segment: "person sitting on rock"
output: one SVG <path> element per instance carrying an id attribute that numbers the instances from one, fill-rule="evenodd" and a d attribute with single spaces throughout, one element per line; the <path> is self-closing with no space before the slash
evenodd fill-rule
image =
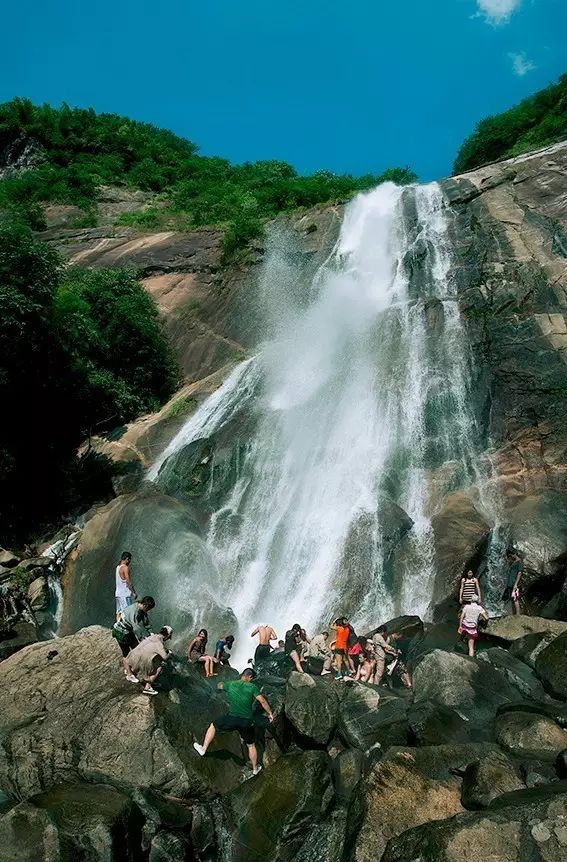
<path id="1" fill-rule="evenodd" d="M 404 639 L 402 633 L 396 632 L 392 632 L 389 637 L 391 643 L 394 647 L 396 654 L 396 659 L 388 666 L 387 671 L 388 675 L 393 679 L 394 672 L 401 681 L 405 688 L 412 689 L 412 679 L 404 660 L 403 650 L 400 646 Z"/>
<path id="2" fill-rule="evenodd" d="M 127 607 L 122 613 L 120 618 L 113 626 L 112 634 L 118 642 L 122 653 L 124 672 L 128 680 L 137 683 L 139 679 L 132 677 L 128 663 L 126 659 L 130 651 L 151 634 L 148 612 L 155 607 L 155 600 L 150 596 L 144 596 L 140 601 Z"/>
<path id="3" fill-rule="evenodd" d="M 329 630 L 324 630 L 319 634 L 314 636 L 311 640 L 309 646 L 309 657 L 315 659 L 323 661 L 321 676 L 331 674 L 332 653 L 328 643 Z"/>
<path id="4" fill-rule="evenodd" d="M 275 653 L 280 653 L 284 652 L 284 645 L 285 647 L 284 640 L 279 639 L 281 640 L 278 640 L 278 646 L 274 648 L 273 648 L 272 652 Z"/>
<path id="5" fill-rule="evenodd" d="M 461 613 L 458 630 L 459 634 L 464 634 L 468 640 L 468 652 L 470 657 L 475 657 L 475 645 L 478 638 L 478 624 L 480 617 L 488 621 L 488 615 L 485 609 L 479 603 L 479 595 L 473 594 L 470 602 L 465 605 Z"/>
<path id="6" fill-rule="evenodd" d="M 335 630 L 335 645 L 333 650 L 335 662 L 335 668 L 336 672 L 335 679 L 343 679 L 343 665 L 348 675 L 348 665 L 347 658 L 348 642 L 350 630 L 347 618 L 340 617 L 330 624 L 330 627 Z"/>
<path id="7" fill-rule="evenodd" d="M 273 627 L 265 623 L 262 623 L 255 626 L 251 633 L 251 637 L 258 635 L 259 642 L 256 648 L 254 656 L 254 664 L 256 664 L 263 659 L 269 657 L 272 647 L 271 649 L 270 641 L 278 639 Z"/>
<path id="8" fill-rule="evenodd" d="M 153 686 L 162 669 L 163 663 L 170 654 L 164 645 L 166 641 L 171 640 L 172 630 L 170 626 L 163 626 L 159 633 L 150 635 L 140 642 L 129 654 L 126 660 L 129 670 L 128 679 L 133 682 L 135 678 L 144 684 L 143 693 L 150 696 L 159 694 Z"/>
<path id="9" fill-rule="evenodd" d="M 208 640 L 208 634 L 207 630 L 202 628 L 189 644 L 188 653 L 188 658 L 191 663 L 203 665 L 205 673 L 205 678 L 209 678 L 217 674 L 214 671 L 215 659 L 206 653 L 206 648 Z"/>
<path id="10" fill-rule="evenodd" d="M 514 551 L 510 551 L 506 554 L 508 566 L 507 581 L 505 589 L 502 596 L 502 601 L 512 601 L 513 614 L 521 614 L 520 597 L 520 584 L 522 577 L 522 562 L 520 556 Z"/>
<path id="11" fill-rule="evenodd" d="M 252 668 L 246 668 L 240 676 L 239 680 L 220 682 L 217 687 L 225 691 L 227 695 L 229 704 L 228 713 L 215 720 L 207 730 L 202 745 L 195 742 L 194 747 L 200 756 L 204 756 L 215 736 L 217 730 L 223 732 L 237 731 L 247 748 L 252 768 L 253 775 L 257 774 L 261 768 L 257 762 L 257 751 L 255 743 L 255 734 L 256 730 L 253 718 L 253 707 L 258 700 L 268 717 L 269 723 L 273 722 L 273 715 L 270 705 L 254 683 L 255 673 Z"/>
<path id="12" fill-rule="evenodd" d="M 235 639 L 233 635 L 224 635 L 216 641 L 214 659 L 218 662 L 223 664 L 228 663 L 230 656 L 230 650 L 232 650 L 233 644 Z"/>
<path id="13" fill-rule="evenodd" d="M 297 672 L 302 673 L 304 672 L 300 659 L 301 649 L 301 626 L 297 623 L 285 633 L 284 650 L 286 654 L 293 663 Z"/>
<path id="14" fill-rule="evenodd" d="M 115 572 L 115 590 L 116 620 L 119 620 L 121 613 L 137 599 L 136 591 L 132 583 L 130 569 L 132 554 L 127 551 L 123 551 Z"/>
<path id="15" fill-rule="evenodd" d="M 300 640 L 299 644 L 300 650 L 300 661 L 305 664 L 308 660 L 309 652 L 309 647 L 311 640 L 307 635 L 305 628 L 301 628 L 300 633 Z"/>
<path id="16" fill-rule="evenodd" d="M 459 603 L 463 605 L 471 601 L 472 595 L 477 594 L 482 601 L 482 595 L 478 579 L 471 569 L 461 578 L 459 594 Z"/>

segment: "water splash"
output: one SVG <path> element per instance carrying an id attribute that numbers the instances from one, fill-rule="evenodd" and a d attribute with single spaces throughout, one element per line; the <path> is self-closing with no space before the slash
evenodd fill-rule
<path id="1" fill-rule="evenodd" d="M 231 491 L 210 520 L 207 542 L 223 585 L 225 599 L 239 619 L 242 633 L 260 618 L 276 624 L 281 631 L 297 620 L 310 629 L 341 610 L 349 613 L 362 628 L 401 611 L 427 614 L 435 571 L 431 520 L 436 505 L 431 476 L 450 465 L 454 487 L 467 486 L 474 478 L 478 431 L 470 407 L 468 350 L 452 280 L 446 207 L 438 185 L 402 189 L 388 183 L 355 199 L 347 209 L 335 250 L 312 282 L 298 293 L 299 272 L 292 290 L 282 289 L 281 242 L 274 242 L 265 270 L 263 293 L 271 335 L 256 357 L 238 366 L 222 387 L 201 406 L 159 459 L 149 476 L 155 479 L 168 458 L 191 441 L 215 433 L 240 411 L 254 406 L 256 424 Z M 250 649 L 240 645 L 241 658 Z"/>

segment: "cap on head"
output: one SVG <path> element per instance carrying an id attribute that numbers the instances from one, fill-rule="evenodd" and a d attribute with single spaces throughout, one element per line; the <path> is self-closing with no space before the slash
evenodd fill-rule
<path id="1" fill-rule="evenodd" d="M 172 634 L 172 627 L 167 625 L 164 625 L 160 631 L 160 632 L 164 637 L 171 638 Z"/>
<path id="2" fill-rule="evenodd" d="M 471 596 L 471 602 L 475 602 L 475 603 L 479 601 L 479 597 L 476 593 Z"/>

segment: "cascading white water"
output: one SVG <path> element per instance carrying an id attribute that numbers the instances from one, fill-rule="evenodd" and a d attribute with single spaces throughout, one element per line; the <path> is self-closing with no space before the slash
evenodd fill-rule
<path id="1" fill-rule="evenodd" d="M 255 357 L 238 366 L 220 389 L 203 404 L 168 447 L 149 475 L 159 482 L 160 467 L 186 444 L 215 432 L 252 403 L 258 419 L 231 493 L 211 518 L 207 542 L 224 588 L 223 600 L 234 609 L 242 634 L 259 619 L 274 624 L 280 632 L 297 620 L 310 630 L 328 616 L 347 610 L 362 628 L 400 612 L 427 613 L 434 574 L 434 555 L 431 519 L 436 504 L 430 491 L 430 471 L 449 462 L 462 483 L 472 475 L 476 428 L 469 406 L 467 348 L 450 273 L 450 258 L 444 200 L 437 184 L 402 189 L 389 183 L 358 197 L 347 207 L 336 249 L 300 302 L 270 274 L 279 253 L 266 263 L 264 298 L 275 332 Z M 404 555 L 390 571 L 387 518 L 401 510 L 412 518 Z M 251 651 L 243 637 L 238 638 L 240 659 Z"/>

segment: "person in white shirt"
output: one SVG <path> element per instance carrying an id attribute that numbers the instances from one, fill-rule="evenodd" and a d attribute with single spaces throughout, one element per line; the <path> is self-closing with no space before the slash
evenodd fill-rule
<path id="1" fill-rule="evenodd" d="M 479 603 L 479 595 L 473 594 L 470 601 L 463 607 L 460 618 L 458 632 L 460 634 L 464 634 L 468 640 L 468 652 L 470 657 L 475 657 L 475 645 L 478 638 L 478 622 L 480 618 L 488 620 L 488 615 L 485 609 Z"/>
<path id="2" fill-rule="evenodd" d="M 128 606 L 132 605 L 137 597 L 136 592 L 132 583 L 130 571 L 132 556 L 130 552 L 124 551 L 116 568 L 115 575 L 115 591 L 116 613 L 116 619 L 119 620 L 121 615 Z"/>

